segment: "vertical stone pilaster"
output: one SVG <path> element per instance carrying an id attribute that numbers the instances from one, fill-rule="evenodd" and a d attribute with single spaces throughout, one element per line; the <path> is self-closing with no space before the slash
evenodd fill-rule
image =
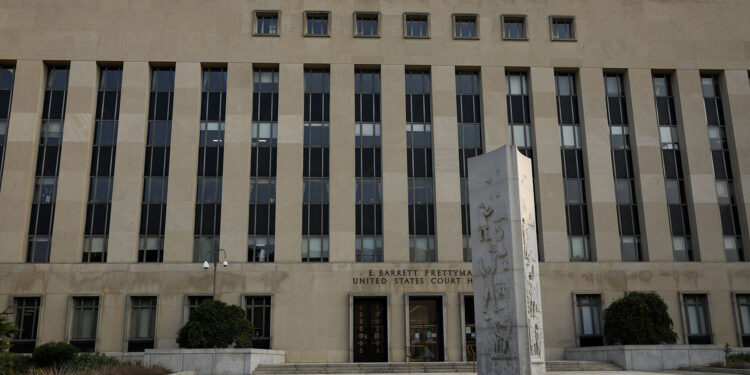
<path id="1" fill-rule="evenodd" d="M 147 138 L 150 85 L 150 68 L 147 62 L 125 62 L 123 67 L 122 86 L 118 127 L 117 146 L 112 203 L 112 208 L 107 263 L 132 263 L 137 261 L 142 199 L 145 150 Z"/>
<path id="2" fill-rule="evenodd" d="M 532 68 L 530 72 L 530 91 L 536 151 L 536 169 L 538 177 L 538 192 L 537 196 L 541 207 L 539 211 L 540 215 L 537 219 L 538 229 L 542 231 L 541 244 L 545 262 L 568 262 L 570 258 L 567 237 L 567 224 L 565 214 L 565 209 L 560 152 L 560 140 L 557 116 L 557 107 L 555 91 L 554 72 L 553 68 Z"/>
<path id="3" fill-rule="evenodd" d="M 641 214 L 641 245 L 650 262 L 670 262 L 674 261 L 670 224 L 667 209 L 662 157 L 657 119 L 651 70 L 645 69 L 629 69 L 627 78 L 629 89 L 628 95 L 629 115 L 631 122 L 631 145 L 633 152 L 634 172 L 638 177 L 636 185 Z"/>
<path id="4" fill-rule="evenodd" d="M 680 135 L 681 139 L 684 175 L 686 183 L 686 198 L 690 201 L 692 242 L 698 260 L 710 262 L 724 262 L 723 237 L 716 193 L 714 172 L 709 144 L 704 102 L 701 87 L 699 70 L 677 70 L 673 84 L 675 84 L 675 102 L 677 115 L 681 129 Z"/>
<path id="5" fill-rule="evenodd" d="M 170 152 L 169 179 L 165 231 L 164 262 L 193 262 L 195 204 L 196 192 L 198 149 L 199 144 L 202 72 L 200 63 L 186 62 L 177 62 L 175 69 L 175 74 L 172 131 Z"/>
<path id="6" fill-rule="evenodd" d="M 0 257 L 0 263 L 20 263 L 26 260 L 28 232 L 36 167 L 46 73 L 45 64 L 40 60 L 19 60 L 16 65 L 11 111 L 9 120 L 2 181 L 0 188 L 0 223 Z"/>
<path id="7" fill-rule="evenodd" d="M 250 174 L 250 161 L 252 137 L 253 73 L 252 63 L 229 63 L 227 73 L 227 97 L 224 154 L 221 221 L 222 225 L 220 239 L 221 248 L 225 249 L 228 259 L 231 264 L 247 262 L 248 221 Z"/>
<path id="8" fill-rule="evenodd" d="M 381 116 L 383 187 L 383 219 L 384 261 L 389 262 L 409 262 L 408 193 L 408 185 L 406 141 L 405 104 L 405 69 L 403 65 L 382 65 L 381 70 Z M 393 295 L 391 303 L 401 301 Z M 393 361 L 400 361 L 402 357 L 396 357 L 394 352 Z M 399 346 L 394 346 L 392 350 L 401 349 L 406 344 Z"/>
<path id="9" fill-rule="evenodd" d="M 457 126 L 457 116 L 455 82 L 455 68 L 451 66 L 432 66 L 433 146 L 434 174 L 436 210 L 437 258 L 439 262 L 460 262 L 463 258 L 462 246 L 459 168 Z"/>
<path id="10" fill-rule="evenodd" d="M 355 257 L 355 154 L 354 150 L 355 146 L 354 79 L 354 64 L 332 64 L 330 74 L 330 155 L 329 162 L 330 168 L 329 221 L 329 262 L 355 262 Z"/>
<path id="11" fill-rule="evenodd" d="M 60 154 L 58 185 L 54 215 L 54 223 L 50 256 L 50 263 L 75 263 L 81 261 L 84 228 L 87 208 L 92 144 L 94 132 L 94 115 L 97 97 L 98 67 L 95 61 L 73 61 L 70 65 L 70 72 L 67 92 L 62 149 Z"/>
<path id="12" fill-rule="evenodd" d="M 504 67 L 488 66 L 482 66 L 481 74 L 482 102 L 484 137 L 484 148 L 485 152 L 489 152 L 510 143 L 507 115 L 505 72 Z"/>
<path id="13" fill-rule="evenodd" d="M 606 95 L 602 68 L 582 68 L 579 74 L 583 124 L 582 128 L 584 149 L 589 209 L 590 216 L 589 220 L 596 262 L 616 262 L 622 259 L 621 254 L 616 202 L 614 188 L 614 176 L 612 166 L 611 148 L 605 98 Z"/>
<path id="14" fill-rule="evenodd" d="M 742 230 L 745 259 L 750 259 L 750 234 L 748 230 L 748 223 L 750 223 L 750 84 L 748 84 L 748 70 L 726 70 L 724 76 L 722 94 L 727 124 L 726 128 L 731 160 L 733 169 L 736 198 L 738 206 Z"/>
<path id="15" fill-rule="evenodd" d="M 302 173 L 303 127 L 304 71 L 302 64 L 280 64 L 279 71 L 279 105 L 278 128 L 277 191 L 276 218 L 276 239 L 275 262 L 283 263 L 300 262 L 301 258 Z"/>

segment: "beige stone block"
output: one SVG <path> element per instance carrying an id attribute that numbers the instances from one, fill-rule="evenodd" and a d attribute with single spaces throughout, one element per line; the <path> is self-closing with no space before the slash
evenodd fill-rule
<path id="1" fill-rule="evenodd" d="M 406 141 L 405 104 L 405 68 L 401 65 L 382 65 L 381 70 L 382 133 L 383 203 L 383 222 L 384 256 L 385 261 L 409 261 L 408 187 Z"/>
<path id="2" fill-rule="evenodd" d="M 50 255 L 50 262 L 79 262 L 81 257 L 89 182 L 89 169 L 91 158 L 91 143 L 94 133 L 94 119 L 98 74 L 98 67 L 95 61 L 73 61 L 70 66 L 69 91 L 66 101 L 66 116 L 60 162 L 53 233 Z"/>
<path id="3" fill-rule="evenodd" d="M 686 193 L 691 204 L 693 241 L 694 250 L 700 260 L 705 261 L 724 261 L 725 257 L 723 249 L 722 229 L 716 197 L 715 182 L 713 175 L 713 167 L 709 144 L 704 102 L 701 89 L 700 75 L 698 70 L 677 70 L 675 77 L 677 92 L 675 98 L 678 121 L 682 126 L 681 142 L 685 150 L 682 152 L 683 160 L 683 167 L 686 179 Z"/>
<path id="4" fill-rule="evenodd" d="M 612 170 L 612 161 L 604 86 L 603 71 L 598 68 L 582 68 L 579 73 L 581 105 L 583 114 L 582 137 L 584 148 L 586 177 L 588 181 L 588 197 L 592 242 L 596 260 L 602 262 L 612 262 L 621 260 L 620 238 L 614 190 L 614 176 Z"/>
<path id="5" fill-rule="evenodd" d="M 356 196 L 355 181 L 355 139 L 354 66 L 350 64 L 336 64 L 331 66 L 330 74 L 330 96 L 331 100 L 330 109 L 330 193 L 329 216 L 330 262 L 355 262 L 355 224 L 356 220 L 355 209 Z"/>
<path id="6" fill-rule="evenodd" d="M 488 152 L 510 143 L 507 115 L 506 93 L 505 80 L 505 69 L 501 67 L 485 65 L 482 68 L 481 75 L 483 123 L 485 142 L 485 151 Z M 485 24 L 480 22 L 480 26 Z"/>
<path id="7" fill-rule="evenodd" d="M 232 63 L 228 65 L 227 78 L 227 99 L 224 168 L 222 199 L 222 212 L 221 245 L 226 251 L 230 262 L 247 262 L 248 217 L 250 178 L 250 154 L 252 138 L 252 104 L 253 71 L 251 63 Z"/>
<path id="8" fill-rule="evenodd" d="M 164 262 L 190 262 L 193 258 L 195 203 L 197 172 L 198 145 L 200 129 L 200 106 L 202 70 L 200 63 L 184 62 L 177 62 L 175 72 L 175 86 L 170 157 L 170 170 L 165 232 Z"/>
<path id="9" fill-rule="evenodd" d="M 0 240 L 3 245 L 0 249 L 0 262 L 16 263 L 25 261 L 30 210 L 34 183 L 36 156 L 38 152 L 39 133 L 44 88 L 45 70 L 44 63 L 40 60 L 21 60 L 16 63 L 14 90 L 14 98 L 12 102 L 8 130 L 4 164 L 2 174 L 2 185 L 0 189 L 0 219 Z"/>
<path id="10" fill-rule="evenodd" d="M 301 163 L 303 146 L 303 88 L 304 77 L 303 64 L 279 64 L 279 102 L 277 182 L 276 231 L 276 246 L 275 263 L 299 262 L 301 258 L 301 225 L 302 203 L 302 167 Z"/>
<path id="11" fill-rule="evenodd" d="M 431 74 L 432 84 L 434 176 L 435 186 L 435 201 L 437 245 L 438 260 L 442 262 L 449 261 L 459 261 L 463 259 L 461 225 L 459 163 L 458 154 L 455 88 L 455 66 L 433 66 Z"/>
<path id="12" fill-rule="evenodd" d="M 532 112 L 536 150 L 537 189 L 538 207 L 538 227 L 541 232 L 540 254 L 543 254 L 543 260 L 547 262 L 566 262 L 570 259 L 568 246 L 562 178 L 562 166 L 560 158 L 560 148 L 554 80 L 554 70 L 550 68 L 536 68 L 532 67 L 529 76 L 530 95 L 533 106 Z"/>
<path id="13" fill-rule="evenodd" d="M 636 185 L 636 191 L 643 213 L 641 217 L 642 250 L 648 255 L 648 259 L 653 262 L 670 262 L 674 259 L 669 218 L 667 214 L 666 195 L 664 184 L 664 176 L 662 166 L 662 159 L 657 122 L 651 71 L 647 69 L 630 69 L 627 76 L 629 87 L 629 115 L 631 119 L 631 147 L 633 151 L 634 172 L 638 177 Z"/>

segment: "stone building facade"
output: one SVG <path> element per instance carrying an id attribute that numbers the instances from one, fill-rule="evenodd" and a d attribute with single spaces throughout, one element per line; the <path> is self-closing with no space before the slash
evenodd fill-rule
<path id="1" fill-rule="evenodd" d="M 136 0 L 0 1 L 0 176 L 0 308 L 10 307 L 23 331 L 14 348 L 24 352 L 45 341 L 64 340 L 94 351 L 121 351 L 176 347 L 175 337 L 192 307 L 212 294 L 213 273 L 200 267 L 215 248 L 224 248 L 228 267 L 217 270 L 216 299 L 245 307 L 256 326 L 257 346 L 286 350 L 288 362 L 404 361 L 408 354 L 416 360 L 461 361 L 472 356 L 473 316 L 468 211 L 465 159 L 512 142 L 533 159 L 546 351 L 548 359 L 562 358 L 563 347 L 601 344 L 601 313 L 608 303 L 630 291 L 656 292 L 666 300 L 681 342 L 750 346 L 750 232 L 750 23 L 750 3 L 740 0 L 640 0 L 490 1 L 304 0 L 140 1 Z"/>

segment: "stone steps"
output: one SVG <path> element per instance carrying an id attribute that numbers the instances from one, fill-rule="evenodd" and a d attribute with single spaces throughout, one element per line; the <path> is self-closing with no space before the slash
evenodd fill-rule
<path id="1" fill-rule="evenodd" d="M 550 372 L 561 371 L 622 371 L 621 367 L 609 361 L 546 361 L 546 370 Z"/>
<path id="2" fill-rule="evenodd" d="M 471 362 L 414 362 L 409 365 L 404 362 L 391 362 L 389 363 L 303 363 L 271 364 L 259 365 L 252 374 L 259 375 L 320 374 L 382 374 L 405 373 L 472 373 L 476 370 Z M 604 361 L 547 361 L 546 368 L 549 372 L 561 371 L 621 371 L 622 369 L 613 363 Z"/>
<path id="3" fill-rule="evenodd" d="M 379 374 L 402 373 L 471 373 L 475 371 L 472 362 L 413 362 L 409 365 L 403 362 L 381 363 L 297 363 L 289 364 L 259 365 L 252 374 L 259 375 L 306 374 Z"/>

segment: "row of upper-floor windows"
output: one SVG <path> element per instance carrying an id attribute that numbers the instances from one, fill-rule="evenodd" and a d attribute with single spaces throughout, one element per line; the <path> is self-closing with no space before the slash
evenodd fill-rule
<path id="1" fill-rule="evenodd" d="M 402 15 L 402 30 L 404 38 L 427 39 L 431 38 L 431 22 L 429 13 L 407 12 Z M 281 10 L 255 10 L 253 18 L 253 36 L 281 36 Z M 308 37 L 327 37 L 331 35 L 331 11 L 305 11 L 303 18 L 303 36 Z M 469 13 L 456 13 L 451 15 L 452 25 L 452 35 L 454 39 L 480 39 L 479 28 L 480 15 Z M 363 11 L 353 13 L 353 37 L 380 37 L 382 29 L 380 13 Z M 528 40 L 527 16 L 522 14 L 502 14 L 500 18 L 501 37 L 505 40 Z M 576 41 L 576 33 L 575 16 L 567 16 L 551 15 L 548 20 L 551 40 Z"/>

